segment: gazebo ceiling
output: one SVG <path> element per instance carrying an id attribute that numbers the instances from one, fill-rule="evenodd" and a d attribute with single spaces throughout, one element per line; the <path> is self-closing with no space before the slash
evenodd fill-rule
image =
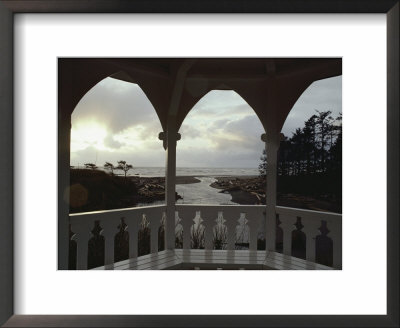
<path id="1" fill-rule="evenodd" d="M 289 112 L 297 100 L 310 84 L 321 79 L 342 75 L 342 58 L 119 58 L 91 59 L 84 59 L 60 59 L 59 64 L 60 106 L 62 110 L 72 111 L 85 93 L 101 80 L 109 76 L 121 80 L 138 84 L 152 103 L 157 113 L 164 131 L 167 131 L 167 122 L 171 119 L 175 120 L 178 129 L 189 112 L 198 101 L 211 90 L 220 89 L 224 90 L 229 89 L 236 91 L 253 109 L 260 119 L 265 129 L 274 133 L 279 132 Z"/>

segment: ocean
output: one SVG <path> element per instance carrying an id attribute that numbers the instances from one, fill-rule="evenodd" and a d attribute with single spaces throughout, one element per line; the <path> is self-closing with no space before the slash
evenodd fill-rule
<path id="1" fill-rule="evenodd" d="M 215 181 L 215 177 L 224 176 L 255 176 L 259 174 L 258 169 L 254 168 L 181 168 L 177 167 L 177 176 L 193 176 L 200 180 L 200 183 L 186 184 L 176 184 L 176 191 L 183 199 L 178 199 L 177 204 L 207 204 L 218 205 L 237 204 L 231 201 L 232 197 L 229 193 L 220 193 L 220 190 L 210 187 L 210 184 Z M 165 168 L 159 167 L 136 167 L 130 172 L 130 176 L 137 175 L 144 177 L 156 177 L 165 176 Z M 138 204 L 138 206 L 144 206 L 164 204 L 164 201 L 157 201 L 150 204 Z"/>
<path id="2" fill-rule="evenodd" d="M 176 170 L 176 176 L 206 176 L 210 177 L 225 176 L 239 176 L 254 175 L 258 175 L 259 173 L 257 168 L 198 168 L 178 167 Z M 165 176 L 165 167 L 134 167 L 133 170 L 129 171 L 129 176 L 138 175 L 144 177 L 161 177 Z M 115 172 L 118 173 L 118 171 Z"/>
<path id="3" fill-rule="evenodd" d="M 227 176 L 255 176 L 259 174 L 258 168 L 204 168 L 182 167 L 178 167 L 176 170 L 176 175 L 179 176 L 195 176 L 193 177 L 202 176 L 212 177 Z M 128 171 L 127 176 L 156 177 L 165 177 L 165 167 L 134 167 L 132 170 Z M 113 174 L 119 175 L 123 175 L 123 172 L 119 170 L 115 170 Z M 85 168 L 82 166 L 74 166 L 74 168 Z M 101 167 L 98 167 L 99 170 L 109 171 L 105 170 Z"/>

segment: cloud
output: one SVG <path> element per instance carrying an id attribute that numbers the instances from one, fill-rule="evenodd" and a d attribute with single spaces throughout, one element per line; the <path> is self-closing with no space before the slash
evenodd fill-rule
<path id="1" fill-rule="evenodd" d="M 91 143 L 80 141 L 87 148 L 81 147 L 71 153 L 71 164 L 74 165 L 97 161 L 98 166 L 107 161 L 115 163 L 119 160 L 125 160 L 135 166 L 156 166 L 163 167 L 165 163 L 165 152 L 157 135 L 162 129 L 155 111 L 144 93 L 137 85 L 112 79 L 105 79 L 88 92 L 78 105 L 73 114 L 72 123 L 80 127 L 97 122 L 106 128 L 107 134 L 103 140 L 104 150 L 96 149 Z M 177 146 L 177 167 L 257 167 L 260 161 L 260 157 L 265 146 L 260 137 L 264 130 L 260 121 L 252 109 L 239 95 L 232 91 L 212 91 L 202 98 L 189 113 L 180 129 L 182 137 Z M 309 87 L 297 102 L 288 117 L 282 130 L 288 137 L 297 128 L 303 126 L 305 120 L 315 113 L 315 108 L 321 111 L 332 110 L 334 117 L 342 111 L 341 100 L 341 77 L 317 81 Z"/>
<path id="2" fill-rule="evenodd" d="M 118 141 L 114 139 L 113 135 L 111 135 L 109 134 L 104 140 L 104 144 L 107 148 L 118 149 L 122 147 L 124 145 Z"/>
<path id="3" fill-rule="evenodd" d="M 109 78 L 106 78 L 95 86 L 83 97 L 74 110 L 72 117 L 72 124 L 78 121 L 91 121 L 106 122 L 108 130 L 114 134 L 122 131 L 134 125 L 144 125 L 156 123 L 160 132 L 161 130 L 161 125 L 154 109 L 147 97 L 138 85 Z"/>
<path id="4" fill-rule="evenodd" d="M 315 110 L 324 111 L 331 110 L 333 117 L 337 117 L 342 110 L 342 77 L 340 76 L 314 82 L 300 97 L 290 112 L 283 126 L 282 131 L 285 135 L 290 137 L 297 127 L 303 127 L 305 121 L 314 114 L 316 113 Z"/>

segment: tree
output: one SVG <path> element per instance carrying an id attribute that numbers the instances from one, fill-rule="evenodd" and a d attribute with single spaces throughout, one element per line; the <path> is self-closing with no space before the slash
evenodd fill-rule
<path id="1" fill-rule="evenodd" d="M 95 164 L 91 163 L 86 163 L 84 164 L 86 169 L 90 169 L 95 170 L 98 168 Z"/>
<path id="2" fill-rule="evenodd" d="M 260 177 L 264 179 L 265 180 L 267 176 L 267 158 L 266 151 L 267 150 L 263 149 L 263 153 L 261 157 L 260 156 L 261 163 L 260 163 L 258 168 Z"/>
<path id="3" fill-rule="evenodd" d="M 330 135 L 330 130 L 332 129 L 333 119 L 331 115 L 331 111 L 327 111 L 323 112 L 317 111 L 318 114 L 316 118 L 317 125 L 317 129 L 319 136 L 319 140 L 320 162 L 320 171 L 324 172 L 326 169 L 326 163 L 325 163 L 327 151 L 327 146 Z M 331 146 L 333 142 L 331 139 Z"/>
<path id="4" fill-rule="evenodd" d="M 333 170 L 337 171 L 341 169 L 342 156 L 341 158 L 342 147 L 342 118 L 341 113 L 335 120 L 331 115 L 331 111 L 323 111 L 321 112 L 317 110 L 304 124 L 303 128 L 297 128 L 290 138 L 285 137 L 280 143 L 280 147 L 278 153 L 278 159 L 277 168 L 279 176 L 309 176 L 313 175 L 324 174 Z M 267 162 L 266 155 L 264 150 L 259 167 L 260 177 L 266 178 Z"/>
<path id="5" fill-rule="evenodd" d="M 121 161 L 123 160 L 119 161 L 118 162 L 118 166 L 114 169 L 116 169 L 124 171 L 125 177 L 126 179 L 127 172 L 131 169 L 133 169 L 133 166 L 129 164 L 126 163 L 126 161 Z"/>
<path id="6" fill-rule="evenodd" d="M 112 163 L 108 162 L 107 162 L 104 164 L 104 168 L 111 171 L 111 175 L 114 175 L 113 171 L 116 169 L 117 169 Z"/>

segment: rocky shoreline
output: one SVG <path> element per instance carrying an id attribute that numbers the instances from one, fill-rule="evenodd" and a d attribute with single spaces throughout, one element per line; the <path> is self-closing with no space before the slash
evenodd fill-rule
<path id="1" fill-rule="evenodd" d="M 244 205 L 265 204 L 265 183 L 259 177 L 255 176 L 242 176 L 238 177 L 215 177 L 216 181 L 209 186 L 221 190 L 220 193 L 227 193 L 231 194 L 232 198 L 232 202 Z"/>
<path id="2" fill-rule="evenodd" d="M 266 203 L 265 193 L 266 187 L 266 181 L 256 176 L 242 176 L 238 177 L 216 177 L 216 181 L 209 186 L 220 190 L 221 193 L 229 193 L 232 198 L 232 202 L 243 205 L 258 205 Z M 291 207 L 319 211 L 326 211 L 338 213 L 341 213 L 341 207 L 338 200 L 326 195 L 321 195 L 318 197 L 308 196 L 291 193 L 283 193 L 277 192 L 277 205 L 280 206 Z"/>
<path id="3" fill-rule="evenodd" d="M 143 203 L 151 203 L 155 201 L 160 201 L 165 199 L 165 177 L 144 177 L 134 176 L 129 179 L 136 184 L 138 192 L 138 202 Z M 176 179 L 176 184 L 188 184 L 197 183 L 201 181 L 191 176 L 177 176 Z M 182 197 L 176 192 L 176 199 L 182 199 Z"/>
<path id="4" fill-rule="evenodd" d="M 70 213 L 138 206 L 140 204 L 144 205 L 165 201 L 165 177 L 151 177 L 129 176 L 126 179 L 122 176 L 112 176 L 102 171 L 73 169 L 70 175 Z M 212 191 L 205 190 L 208 186 L 231 196 L 230 202 L 243 205 L 258 205 L 265 204 L 265 197 L 266 181 L 257 176 L 236 176 L 208 177 L 208 181 L 216 180 L 209 184 L 193 176 L 177 176 L 175 184 L 192 184 L 201 182 L 202 193 L 206 192 L 206 197 L 215 197 Z M 282 206 L 330 212 L 341 213 L 341 199 L 337 199 L 333 196 L 317 194 L 313 196 L 286 192 L 277 192 L 277 205 Z M 203 198 L 192 196 L 192 203 L 196 203 Z M 183 198 L 176 192 L 176 200 Z M 196 195 L 196 187 L 194 187 L 192 194 Z M 182 191 L 182 187 L 177 189 Z"/>

